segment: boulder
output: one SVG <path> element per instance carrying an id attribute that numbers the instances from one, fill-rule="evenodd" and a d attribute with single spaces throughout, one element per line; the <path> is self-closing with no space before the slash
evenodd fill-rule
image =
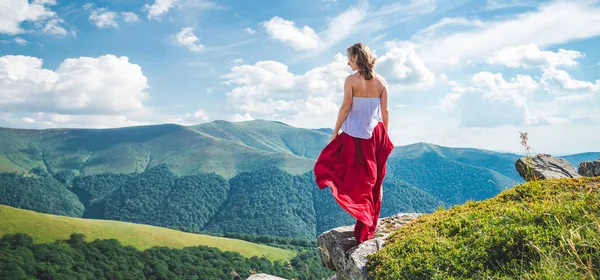
<path id="1" fill-rule="evenodd" d="M 582 176 L 589 177 L 593 177 L 600 176 L 600 158 L 599 160 L 591 161 L 585 161 L 580 163 L 578 167 L 578 173 Z"/>
<path id="2" fill-rule="evenodd" d="M 262 274 L 254 274 L 247 278 L 246 280 L 286 280 L 285 278 L 281 278 L 279 277 L 266 274 L 260 273 Z"/>
<path id="3" fill-rule="evenodd" d="M 366 269 L 367 255 L 374 253 L 381 249 L 385 243 L 385 238 L 401 226 L 407 224 L 422 214 L 416 213 L 401 213 L 390 217 L 380 219 L 379 224 L 373 239 L 360 243 L 356 242 L 353 234 L 354 226 L 344 226 L 332 229 L 321 234 L 317 239 L 317 243 L 322 260 L 323 265 L 336 272 L 335 279 L 342 280 L 350 279 L 354 280 L 367 279 L 371 279 L 368 275 Z"/>
<path id="4" fill-rule="evenodd" d="M 524 178 L 527 182 L 535 179 L 540 180 L 555 178 L 576 178 L 581 177 L 574 168 L 567 160 L 560 158 L 555 158 L 548 154 L 539 154 L 532 157 L 528 160 L 525 158 L 520 158 L 515 162 L 515 166 L 520 176 Z"/>

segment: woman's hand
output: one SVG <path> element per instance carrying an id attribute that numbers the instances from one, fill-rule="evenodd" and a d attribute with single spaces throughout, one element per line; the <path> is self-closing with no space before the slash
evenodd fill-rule
<path id="1" fill-rule="evenodd" d="M 338 132 L 336 131 L 334 131 L 331 136 L 330 142 L 334 140 L 338 135 Z"/>

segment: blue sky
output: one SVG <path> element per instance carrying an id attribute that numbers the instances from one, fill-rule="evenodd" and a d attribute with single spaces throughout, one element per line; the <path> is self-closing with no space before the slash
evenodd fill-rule
<path id="1" fill-rule="evenodd" d="M 163 123 L 189 125 L 221 119 L 232 121 L 268 119 L 308 128 L 333 127 L 341 99 L 344 78 L 351 73 L 346 64 L 345 49 L 354 42 L 365 42 L 377 55 L 376 71 L 385 77 L 389 84 L 391 117 L 389 133 L 395 145 L 427 142 L 454 147 L 475 147 L 502 151 L 521 152 L 518 131 L 527 131 L 534 151 L 556 154 L 599 151 L 600 122 L 600 1 L 459 0 L 351 1 L 346 0 L 252 1 L 161 0 L 123 1 L 0 0 L 0 126 L 26 128 L 83 127 L 114 127 Z"/>

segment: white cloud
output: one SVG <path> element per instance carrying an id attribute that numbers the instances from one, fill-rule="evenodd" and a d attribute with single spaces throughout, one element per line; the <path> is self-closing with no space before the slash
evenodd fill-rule
<path id="1" fill-rule="evenodd" d="M 313 55 L 334 45 L 347 37 L 354 32 L 357 32 L 357 26 L 365 17 L 369 7 L 366 1 L 359 1 L 358 5 L 350 7 L 327 22 L 327 27 L 321 33 L 317 34 L 314 29 L 306 25 L 301 28 L 297 27 L 293 21 L 287 20 L 277 16 L 272 18 L 268 21 L 261 24 L 272 38 L 280 41 L 290 46 L 295 49 L 304 51 L 311 50 Z"/>
<path id="2" fill-rule="evenodd" d="M 233 122 L 237 122 L 250 121 L 255 119 L 248 113 L 243 114 L 245 115 L 237 114 L 236 114 L 230 117 L 229 120 Z"/>
<path id="3" fill-rule="evenodd" d="M 30 3 L 26 0 L 21 0 L 7 1 L 5 0 L 0 11 L 0 33 L 9 34 L 17 34 L 25 32 L 20 26 L 22 22 L 27 21 L 36 22 L 51 18 L 57 15 L 42 3 L 36 2 Z"/>
<path id="4" fill-rule="evenodd" d="M 483 27 L 470 31 L 442 34 L 424 41 L 418 41 L 419 53 L 428 64 L 444 65 L 448 63 L 448 58 L 452 61 L 464 62 L 469 60 L 478 61 L 484 61 L 494 53 L 510 47 L 533 44 L 542 48 L 579 39 L 589 38 L 600 35 L 600 8 L 592 1 L 555 1 L 548 3 L 540 4 L 537 10 L 483 22 Z"/>
<path id="5" fill-rule="evenodd" d="M 21 26 L 22 23 L 27 22 L 31 22 L 45 33 L 63 36 L 69 33 L 64 28 L 59 25 L 65 22 L 55 14 L 48 6 L 55 5 L 57 1 L 51 0 L 38 0 L 30 2 L 27 0 L 13 0 L 9 1 L 5 0 L 0 10 L 0 34 L 7 34 L 12 35 L 24 33 L 25 31 Z"/>
<path id="6" fill-rule="evenodd" d="M 538 82 L 528 75 L 518 75 L 506 81 L 501 73 L 481 72 L 474 75 L 468 85 L 464 86 L 454 82 L 450 83 L 452 87 L 449 93 L 439 100 L 434 108 L 442 112 L 453 114 L 459 120 L 458 124 L 462 127 L 498 127 L 507 125 L 520 126 L 534 126 L 573 123 L 600 123 L 596 120 L 600 117 L 597 107 L 600 100 L 600 79 L 594 83 L 572 79 L 567 71 L 547 68 Z"/>
<path id="7" fill-rule="evenodd" d="M 384 38 L 388 35 L 387 31 L 386 33 L 381 34 L 374 37 L 371 41 L 372 42 L 376 42 Z"/>
<path id="8" fill-rule="evenodd" d="M 21 45 L 25 45 L 29 42 L 28 41 L 22 38 L 18 37 L 17 36 L 14 40 L 17 44 Z"/>
<path id="9" fill-rule="evenodd" d="M 175 39 L 176 43 L 186 48 L 191 51 L 195 52 L 199 52 L 203 50 L 205 46 L 199 42 L 199 38 L 193 33 L 193 29 L 190 27 L 183 27 L 179 33 L 175 34 Z"/>
<path id="10" fill-rule="evenodd" d="M 532 77 L 523 75 L 518 75 L 506 81 L 501 73 L 480 72 L 472 76 L 471 81 L 469 86 L 453 85 L 450 93 L 446 94 L 435 107 L 444 111 L 454 111 L 458 113 L 461 126 L 470 127 L 492 127 L 506 125 L 520 125 L 531 121 L 527 118 L 530 114 L 527 101 L 539 87 L 539 83 L 535 81 Z"/>
<path id="11" fill-rule="evenodd" d="M 70 58 L 62 62 L 56 71 L 42 68 L 42 59 L 26 56 L 8 56 L 0 57 L 0 107 L 14 112 L 21 111 L 25 112 L 32 111 L 53 112 L 63 114 L 116 114 L 136 112 L 141 112 L 145 110 L 143 102 L 148 96 L 145 91 L 148 87 L 146 78 L 138 65 L 130 63 L 127 57 L 117 57 L 113 55 L 106 55 L 95 58 L 89 57 Z"/>
<path id="12" fill-rule="evenodd" d="M 591 93 L 596 92 L 600 92 L 600 80 L 597 80 L 595 84 L 588 81 L 581 81 L 573 79 L 566 71 L 552 68 L 549 68 L 544 70 L 542 77 L 540 81 L 548 92 L 556 95 L 575 94 L 588 94 L 587 97 L 591 97 Z M 584 96 L 572 97 L 570 98 L 583 98 Z"/>
<path id="13" fill-rule="evenodd" d="M 309 70 L 303 74 L 297 75 L 289 72 L 287 65 L 274 61 L 261 61 L 251 65 L 243 65 L 232 67 L 230 73 L 223 76 L 224 84 L 234 86 L 226 95 L 228 104 L 232 105 L 234 109 L 241 111 L 240 116 L 251 116 L 255 118 L 279 120 L 293 125 L 323 127 L 323 119 L 328 119 L 337 112 L 339 102 L 343 94 L 343 81 L 350 72 L 346 64 L 345 56 L 337 54 L 332 62 L 326 65 Z"/>
<path id="14" fill-rule="evenodd" d="M 389 82 L 397 82 L 401 85 L 405 85 L 407 86 L 424 84 L 425 85 L 432 85 L 435 81 L 435 74 L 430 71 L 425 65 L 421 58 L 417 55 L 414 49 L 410 48 L 403 48 L 393 47 L 385 54 L 376 60 L 376 70 L 382 74 Z"/>
<path id="15" fill-rule="evenodd" d="M 171 10 L 176 8 L 180 10 L 191 11 L 195 11 L 211 9 L 221 8 L 219 5 L 213 2 L 205 0 L 155 0 L 152 5 L 145 4 L 143 10 L 147 11 L 147 18 L 161 20 L 162 16 L 167 13 Z"/>
<path id="16" fill-rule="evenodd" d="M 487 0 L 486 3 L 486 9 L 491 10 L 508 8 L 520 6 L 533 6 L 535 2 L 536 1 L 528 0 Z"/>
<path id="17" fill-rule="evenodd" d="M 172 8 L 179 4 L 180 0 L 155 0 L 155 2 L 151 5 L 146 4 L 144 7 L 148 12 L 148 16 L 147 14 L 148 19 L 159 18 L 164 14 L 166 13 Z"/>
<path id="18" fill-rule="evenodd" d="M 121 16 L 122 15 L 125 22 L 136 22 L 140 21 L 139 17 L 134 13 L 132 12 L 121 12 Z"/>
<path id="19" fill-rule="evenodd" d="M 432 37 L 437 34 L 438 31 L 452 26 L 475 27 L 481 27 L 484 25 L 483 22 L 478 19 L 468 19 L 464 17 L 455 17 L 451 18 L 444 17 L 440 21 L 425 28 L 417 32 L 413 37 L 413 39 L 417 39 L 422 40 Z"/>
<path id="20" fill-rule="evenodd" d="M 89 20 L 93 22 L 96 26 L 100 28 L 111 27 L 118 27 L 116 20 L 118 16 L 117 12 L 110 11 L 106 8 L 100 8 L 98 9 L 94 9 L 91 13 L 89 17 Z"/>
<path id="21" fill-rule="evenodd" d="M 192 113 L 187 113 L 183 115 L 179 116 L 169 116 L 165 121 L 165 122 L 170 123 L 175 123 L 177 124 L 186 126 L 193 125 L 206 122 L 210 120 L 210 116 L 209 115 L 206 111 L 202 109 L 198 109 L 198 110 Z"/>
<path id="22" fill-rule="evenodd" d="M 542 50 L 537 46 L 532 44 L 519 46 L 507 48 L 495 53 L 488 59 L 488 63 L 505 65 L 512 68 L 554 68 L 558 66 L 565 66 L 570 67 L 575 66 L 579 63 L 577 60 L 586 56 L 578 51 L 561 49 L 556 52 Z"/>
<path id="23" fill-rule="evenodd" d="M 313 29 L 307 26 L 302 27 L 302 29 L 297 28 L 294 22 L 278 17 L 274 17 L 269 20 L 260 24 L 265 27 L 267 32 L 271 37 L 291 46 L 293 48 L 297 50 L 309 50 L 316 49 L 319 45 L 319 38 Z"/>
<path id="24" fill-rule="evenodd" d="M 245 31 L 250 34 L 254 34 L 255 32 L 256 31 L 251 28 L 246 28 Z"/>

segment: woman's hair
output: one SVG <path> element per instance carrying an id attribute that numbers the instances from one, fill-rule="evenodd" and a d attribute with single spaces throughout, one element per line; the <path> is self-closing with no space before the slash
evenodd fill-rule
<path id="1" fill-rule="evenodd" d="M 369 80 L 373 78 L 374 72 L 374 65 L 376 61 L 376 57 L 372 54 L 368 46 L 362 43 L 356 43 L 348 48 L 347 53 L 350 60 L 356 56 L 356 61 L 355 61 L 358 66 L 359 70 L 358 69 L 359 74 L 365 78 L 365 79 Z"/>

